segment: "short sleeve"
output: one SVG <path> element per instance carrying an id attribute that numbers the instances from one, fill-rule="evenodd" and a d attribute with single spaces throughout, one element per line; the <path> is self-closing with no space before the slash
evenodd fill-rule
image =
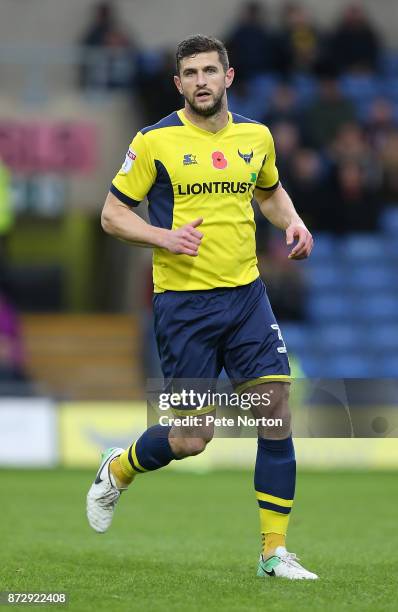
<path id="1" fill-rule="evenodd" d="M 268 128 L 266 138 L 267 138 L 266 153 L 262 167 L 258 175 L 256 186 L 257 188 L 265 190 L 273 190 L 279 185 L 279 176 L 276 164 L 276 159 L 274 143 L 272 136 Z"/>
<path id="2" fill-rule="evenodd" d="M 156 170 L 154 162 L 151 157 L 147 141 L 142 133 L 138 132 L 129 147 L 123 164 L 119 171 L 113 180 L 110 190 L 114 195 L 124 203 L 131 206 L 136 206 L 144 199 L 154 183 L 156 176 Z"/>

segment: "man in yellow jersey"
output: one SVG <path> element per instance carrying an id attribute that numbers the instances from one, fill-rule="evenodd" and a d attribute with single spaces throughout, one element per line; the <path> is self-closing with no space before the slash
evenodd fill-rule
<path id="1" fill-rule="evenodd" d="M 291 432 L 288 399 L 290 372 L 286 349 L 257 268 L 254 216 L 251 201 L 255 197 L 263 214 L 271 223 L 285 232 L 287 245 L 293 245 L 289 255 L 292 260 L 309 257 L 313 244 L 312 237 L 279 181 L 272 136 L 266 126 L 227 111 L 227 92 L 235 77 L 224 45 L 215 38 L 195 34 L 178 44 L 176 86 L 185 99 L 184 108 L 139 131 L 130 145 L 124 163 L 113 181 L 103 209 L 102 222 L 104 230 L 119 239 L 153 249 L 155 331 L 165 380 L 174 382 L 183 379 L 217 379 L 223 366 L 236 390 L 273 396 L 270 405 L 251 406 L 254 417 L 282 418 L 282 428 L 259 426 L 255 479 L 255 487 L 260 513 L 262 548 L 257 575 L 263 577 L 283 577 L 291 579 L 314 579 L 318 577 L 300 565 L 295 555 L 286 551 L 285 540 L 295 489 L 295 458 Z M 113 448 L 106 452 L 87 497 L 87 514 L 90 525 L 99 533 L 108 530 L 119 495 L 140 474 L 161 468 L 172 461 L 201 453 L 213 435 L 210 427 L 166 427 L 159 424 L 151 427 L 127 449 Z M 146 196 L 148 200 L 150 225 L 132 211 Z M 179 414 L 204 414 L 213 408 L 190 406 L 190 410 L 179 410 Z"/>

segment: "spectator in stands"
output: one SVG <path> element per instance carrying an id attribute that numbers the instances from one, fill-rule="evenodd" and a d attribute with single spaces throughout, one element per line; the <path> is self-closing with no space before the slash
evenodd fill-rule
<path id="1" fill-rule="evenodd" d="M 382 174 L 382 182 L 381 195 L 384 203 L 398 205 L 398 129 L 394 128 L 387 136 L 379 156 L 381 162 Z"/>
<path id="2" fill-rule="evenodd" d="M 277 86 L 271 98 L 269 108 L 261 121 L 271 127 L 275 125 L 275 123 L 282 122 L 292 123 L 298 127 L 300 126 L 301 114 L 298 104 L 296 91 L 294 89 L 287 81 Z"/>
<path id="3" fill-rule="evenodd" d="M 86 30 L 81 39 L 80 44 L 84 49 L 84 55 L 82 65 L 80 69 L 80 82 L 83 87 L 111 89 L 120 88 L 126 88 L 130 86 L 134 75 L 134 54 L 135 48 L 130 38 L 118 23 L 113 7 L 110 2 L 102 2 L 94 6 L 93 20 Z"/>
<path id="4" fill-rule="evenodd" d="M 291 165 L 293 157 L 300 144 L 300 134 L 297 126 L 293 123 L 285 121 L 281 121 L 274 124 L 272 132 L 275 144 L 278 170 L 283 182 L 283 186 L 290 192 Z M 271 227 L 269 223 L 262 214 L 256 212 L 257 239 L 257 244 L 260 251 L 264 249 L 268 239 Z"/>
<path id="5" fill-rule="evenodd" d="M 373 72 L 377 71 L 381 45 L 378 35 L 373 25 L 369 20 L 361 4 L 357 3 L 352 3 L 345 8 L 339 23 L 330 37 L 328 48 L 329 61 L 333 62 L 340 73 L 350 71 Z"/>
<path id="6" fill-rule="evenodd" d="M 380 187 L 381 173 L 380 161 L 371 147 L 365 131 L 358 123 L 351 122 L 342 126 L 333 142 L 330 144 L 329 151 L 330 157 L 336 166 L 340 166 L 352 162 L 358 165 L 362 170 L 368 186 L 372 188 Z"/>
<path id="7" fill-rule="evenodd" d="M 300 133 L 298 128 L 293 122 L 281 121 L 273 125 L 273 134 L 277 157 L 277 162 L 280 176 L 283 176 L 284 184 L 289 183 L 290 177 L 291 162 L 294 154 L 300 145 Z"/>
<path id="8" fill-rule="evenodd" d="M 159 120 L 159 117 L 166 116 L 182 105 L 181 97 L 171 77 L 175 71 L 175 60 L 174 53 L 164 49 L 160 54 L 160 59 L 159 64 L 156 69 L 149 72 L 141 71 L 137 79 L 137 87 L 139 95 L 142 100 L 142 106 L 147 124 L 152 124 Z M 153 86 L 156 82 L 156 87 Z"/>
<path id="9" fill-rule="evenodd" d="M 86 46 L 102 47 L 106 46 L 108 34 L 114 30 L 115 26 L 115 16 L 112 5 L 107 2 L 97 4 L 93 6 L 93 21 L 88 27 L 82 38 L 82 44 Z"/>
<path id="10" fill-rule="evenodd" d="M 280 236 L 273 235 L 268 242 L 267 253 L 259 255 L 258 262 L 260 274 L 266 284 L 269 296 L 273 301 L 273 309 L 279 320 L 300 320 L 304 319 L 305 293 L 305 287 L 301 270 L 296 266 L 291 266 L 290 262 L 287 257 L 286 244 L 280 240 Z"/>
<path id="11" fill-rule="evenodd" d="M 395 131 L 398 126 L 394 116 L 394 107 L 387 99 L 380 97 L 373 101 L 370 107 L 365 123 L 365 128 L 368 135 L 369 142 L 376 152 L 382 153 L 385 146 L 389 141 L 390 135 Z"/>
<path id="12" fill-rule="evenodd" d="M 303 219 L 311 227 L 315 230 L 327 230 L 329 227 L 329 219 L 331 210 L 330 189 L 328 171 L 318 152 L 310 149 L 301 148 L 296 151 L 292 159 L 291 170 L 291 176 L 289 189 L 296 208 Z"/>
<path id="13" fill-rule="evenodd" d="M 280 50 L 283 56 L 284 72 L 299 72 L 312 73 L 315 69 L 320 59 L 322 50 L 322 38 L 316 26 L 310 19 L 307 9 L 300 4 L 293 2 L 286 3 L 282 10 L 282 32 Z"/>
<path id="14" fill-rule="evenodd" d="M 322 75 L 319 82 L 319 93 L 318 97 L 308 109 L 304 118 L 304 124 L 305 140 L 308 146 L 316 148 L 323 148 L 334 139 L 341 126 L 347 123 L 355 120 L 355 109 L 351 102 L 343 97 L 340 90 L 336 76 L 331 68 L 322 68 Z"/>
<path id="15" fill-rule="evenodd" d="M 368 178 L 363 166 L 355 160 L 348 160 L 336 166 L 334 179 L 330 182 L 335 188 L 332 194 L 334 204 L 330 211 L 328 222 L 329 228 L 339 234 L 343 232 L 372 232 L 378 230 L 378 220 L 381 210 L 381 204 L 378 192 L 368 183 Z"/>
<path id="16" fill-rule="evenodd" d="M 229 51 L 230 63 L 237 70 L 236 77 L 237 80 L 245 80 L 262 73 L 269 71 L 275 71 L 277 66 L 279 51 L 278 40 L 274 32 L 264 26 L 263 21 L 263 8 L 260 2 L 253 2 L 243 3 L 239 19 L 236 25 L 226 38 L 226 45 Z"/>

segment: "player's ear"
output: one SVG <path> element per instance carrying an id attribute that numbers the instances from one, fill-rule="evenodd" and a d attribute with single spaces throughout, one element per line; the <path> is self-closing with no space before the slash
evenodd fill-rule
<path id="1" fill-rule="evenodd" d="M 235 75 L 234 68 L 231 67 L 226 71 L 225 76 L 226 88 L 229 88 L 232 84 Z"/>
<path id="2" fill-rule="evenodd" d="M 183 89 L 182 89 L 180 77 L 177 75 L 175 75 L 174 78 L 174 82 L 180 94 L 183 94 Z"/>

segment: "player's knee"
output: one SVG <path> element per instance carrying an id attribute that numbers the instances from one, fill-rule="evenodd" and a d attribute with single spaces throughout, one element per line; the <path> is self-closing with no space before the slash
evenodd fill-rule
<path id="1" fill-rule="evenodd" d="M 288 395 L 282 393 L 278 401 L 268 415 L 268 420 L 266 426 L 263 428 L 259 427 L 259 435 L 262 437 L 267 437 L 284 438 L 289 435 L 291 428 L 291 415 L 288 400 Z"/>
<path id="2" fill-rule="evenodd" d="M 287 405 L 289 400 L 290 390 L 290 385 L 286 383 L 278 383 L 273 387 L 275 396 L 275 405 L 280 406 Z"/>
<path id="3" fill-rule="evenodd" d="M 203 438 L 194 438 L 190 440 L 188 440 L 188 452 L 189 456 L 193 456 L 201 454 L 205 449 L 207 445 L 207 441 Z"/>
<path id="4" fill-rule="evenodd" d="M 205 449 L 207 445 L 211 438 L 206 437 L 194 437 L 190 438 L 175 438 L 170 441 L 174 454 L 179 458 L 191 456 L 195 456 L 201 454 Z"/>
<path id="5" fill-rule="evenodd" d="M 278 383 L 273 386 L 272 390 L 272 394 L 269 405 L 268 415 L 274 418 L 278 417 L 281 418 L 286 418 L 290 416 L 289 403 L 289 399 L 290 385 L 282 383 Z"/>
<path id="6" fill-rule="evenodd" d="M 255 394 L 257 398 L 266 398 L 266 401 L 259 403 L 252 403 L 251 409 L 254 415 L 271 416 L 273 417 L 289 413 L 289 401 L 290 385 L 286 383 L 281 383 L 277 382 L 258 385 L 252 389 L 251 394 Z"/>
<path id="7" fill-rule="evenodd" d="M 267 392 L 269 400 L 266 404 L 252 409 L 253 414 L 257 417 L 266 417 L 264 423 L 258 426 L 258 436 L 266 438 L 284 438 L 288 436 L 291 430 L 291 417 L 289 405 L 289 394 L 290 386 L 285 383 L 268 384 Z M 264 392 L 265 384 L 258 388 L 260 392 Z"/>

